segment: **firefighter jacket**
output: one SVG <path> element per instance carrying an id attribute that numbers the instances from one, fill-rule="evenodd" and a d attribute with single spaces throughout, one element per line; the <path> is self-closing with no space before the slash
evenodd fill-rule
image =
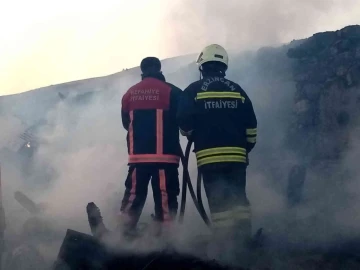
<path id="1" fill-rule="evenodd" d="M 256 143 L 257 133 L 257 121 L 251 101 L 243 89 L 237 84 L 227 79 L 219 73 L 215 73 L 191 84 L 183 91 L 179 106 L 177 117 L 181 133 L 185 135 L 191 134 L 191 138 L 194 142 L 194 151 L 196 155 L 198 166 L 223 163 L 240 163 L 248 165 L 248 153 L 252 150 Z"/>
<path id="2" fill-rule="evenodd" d="M 163 75 L 160 72 L 157 76 L 147 77 L 143 77 L 142 81 L 131 87 L 124 95 L 122 99 L 122 121 L 124 128 L 128 131 L 127 136 L 127 142 L 129 158 L 129 164 L 146 163 L 166 163 L 179 164 L 180 157 L 179 128 L 176 121 L 177 106 L 179 101 L 179 97 L 182 91 L 178 88 L 171 84 L 166 82 Z"/>

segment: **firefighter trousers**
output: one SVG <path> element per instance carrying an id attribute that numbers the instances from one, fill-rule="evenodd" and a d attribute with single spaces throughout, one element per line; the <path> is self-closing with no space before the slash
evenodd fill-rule
<path id="1" fill-rule="evenodd" d="M 208 168 L 205 170 L 200 170 L 202 174 L 205 191 L 208 200 L 212 223 L 215 230 L 219 230 L 228 229 L 234 232 L 238 232 L 248 237 L 251 233 L 251 219 L 250 204 L 246 194 L 246 166 L 235 164 L 226 164 L 217 166 L 214 164 L 213 168 Z"/>
<path id="2" fill-rule="evenodd" d="M 155 206 L 155 219 L 156 221 L 165 223 L 173 221 L 176 216 L 178 208 L 178 204 L 177 197 L 180 193 L 178 172 L 178 164 L 137 164 L 129 166 L 129 173 L 124 186 L 126 187 L 120 210 L 121 215 L 126 217 L 125 225 L 128 229 L 132 229 L 136 227 L 146 201 L 148 190 L 149 181 L 151 181 Z"/>

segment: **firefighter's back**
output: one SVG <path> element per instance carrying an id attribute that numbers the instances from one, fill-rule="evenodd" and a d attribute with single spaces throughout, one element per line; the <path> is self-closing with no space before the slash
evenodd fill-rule
<path id="1" fill-rule="evenodd" d="M 122 120 L 124 128 L 128 131 L 127 142 L 129 157 L 129 172 L 125 182 L 125 191 L 120 210 L 119 228 L 126 234 L 132 235 L 135 229 L 146 201 L 149 181 L 151 181 L 155 207 L 155 220 L 161 223 L 171 223 L 176 215 L 178 206 L 177 201 L 179 190 L 178 168 L 180 157 L 179 130 L 176 119 L 176 113 L 178 100 L 181 90 L 173 85 L 166 82 L 160 70 L 162 66 L 158 58 L 148 57 L 141 62 L 142 80 L 127 91 L 122 100 Z"/>
<path id="2" fill-rule="evenodd" d="M 176 113 L 175 109 L 178 95 L 180 90 L 172 85 L 158 79 L 149 77 L 143 80 L 129 89 L 123 98 L 123 111 L 129 115 L 128 124 L 128 135 L 127 139 L 129 156 L 129 163 L 179 163 L 179 134 L 178 127 L 176 123 Z"/>
<path id="3" fill-rule="evenodd" d="M 247 152 L 248 136 L 247 131 L 251 125 L 255 126 L 257 124 L 252 122 L 252 111 L 251 102 L 244 90 L 236 83 L 221 76 L 216 75 L 203 78 L 189 86 L 189 90 L 193 91 L 193 95 L 196 101 L 196 108 L 197 112 L 195 122 L 196 129 L 194 130 L 193 137 L 195 144 L 195 150 L 197 157 L 199 166 L 210 167 L 218 167 L 220 162 L 223 165 L 230 163 L 236 163 L 247 164 Z"/>
<path id="4" fill-rule="evenodd" d="M 236 243 L 240 239 L 244 239 L 251 235 L 251 213 L 250 204 L 246 195 L 246 167 L 248 163 L 248 153 L 255 147 L 257 130 L 257 122 L 251 101 L 243 89 L 236 83 L 225 78 L 228 65 L 228 54 L 221 45 L 213 44 L 204 48 L 198 57 L 197 62 L 203 79 L 191 84 L 184 90 L 179 108 L 178 119 L 182 135 L 193 137 L 198 166 L 201 173 L 210 211 L 214 234 L 225 241 L 227 247 L 230 240 Z M 220 246 L 225 255 L 226 250 Z"/>

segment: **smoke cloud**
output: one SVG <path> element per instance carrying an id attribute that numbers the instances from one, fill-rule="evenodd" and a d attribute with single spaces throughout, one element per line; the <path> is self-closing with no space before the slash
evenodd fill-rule
<path id="1" fill-rule="evenodd" d="M 349 24 L 358 24 L 358 15 L 360 11 L 356 0 L 334 0 L 330 1 L 322 0 L 308 0 L 304 1 L 288 0 L 266 0 L 244 1 L 230 0 L 225 2 L 216 0 L 202 0 L 198 1 L 186 0 L 184 1 L 174 1 L 170 4 L 169 13 L 166 19 L 168 27 L 165 32 L 165 36 L 171 55 L 183 52 L 198 52 L 203 47 L 210 43 L 218 43 L 233 51 L 252 49 L 270 45 L 276 45 L 309 36 L 316 32 L 334 30 Z"/>
<path id="2" fill-rule="evenodd" d="M 43 142 L 36 151 L 32 168 L 32 175 L 18 175 L 16 184 L 7 181 L 17 175 L 16 168 L 6 166 L 4 180 L 8 183 L 5 187 L 9 193 L 6 211 L 11 213 L 9 223 L 23 224 L 29 216 L 12 198 L 13 192 L 20 189 L 37 202 L 44 204 L 44 212 L 41 217 L 48 222 L 59 237 L 55 242 L 38 244 L 38 248 L 44 252 L 49 260 L 56 256 L 63 236 L 67 228 L 90 233 L 85 208 L 87 203 L 93 201 L 101 208 L 106 226 L 114 230 L 116 223 L 116 217 L 124 191 L 124 183 L 127 173 L 127 164 L 126 131 L 122 128 L 120 108 L 122 94 L 141 78 L 139 69 L 124 71 L 121 77 L 109 78 L 107 86 L 85 101 L 80 102 L 70 101 L 74 95 L 69 95 L 65 101 L 59 101 L 45 115 L 46 125 L 38 130 L 37 136 Z M 253 225 L 255 230 L 261 226 L 273 226 L 275 217 L 283 216 L 285 206 L 283 190 L 285 183 L 284 176 L 289 165 L 279 162 L 284 158 L 283 154 L 290 155 L 281 145 L 286 133 L 287 119 L 284 113 L 289 111 L 295 88 L 289 73 L 289 61 L 284 54 L 286 50 L 271 50 L 261 53 L 232 54 L 231 58 L 236 64 L 229 70 L 228 77 L 242 85 L 253 101 L 259 122 L 259 143 L 251 155 L 251 165 L 248 172 L 248 194 L 253 207 L 254 220 Z M 195 238 L 209 233 L 196 210 L 188 193 L 185 220 L 184 225 L 176 227 L 175 246 L 183 251 L 197 253 L 192 243 Z M 178 66 L 180 71 L 175 72 L 173 67 L 168 74 L 164 68 L 165 75 L 171 82 L 184 88 L 192 81 L 197 79 L 198 71 L 192 61 L 188 60 L 185 64 L 176 59 L 166 64 L 171 67 Z M 151 223 L 150 215 L 153 211 L 153 202 L 150 186 L 148 199 L 140 222 Z M 158 245 L 142 240 L 133 247 L 137 250 L 157 249 Z M 194 186 L 197 173 L 195 156 L 190 157 L 189 167 Z M 55 96 L 59 97 L 58 91 L 63 92 L 59 86 L 56 91 L 49 90 L 45 95 L 53 102 Z M 272 170 L 283 170 L 281 177 L 274 182 Z M 207 255 L 217 257 L 223 252 L 209 250 Z M 207 200 L 203 189 L 203 202 L 208 213 Z M 185 151 L 186 139 L 182 137 L 181 144 Z M 44 175 L 44 168 L 49 168 L 50 173 Z M 18 132 L 13 132 L 11 136 L 18 137 Z M 21 224 L 15 231 L 22 231 Z M 275 127 L 277 134 L 272 133 Z M 29 122 L 37 122 L 28 118 Z M 29 186 L 29 178 L 33 184 Z M 182 175 L 180 167 L 180 179 Z"/>
<path id="3" fill-rule="evenodd" d="M 344 159 L 344 164 L 350 168 L 351 178 L 340 192 L 324 176 L 323 171 L 309 173 L 305 190 L 307 200 L 295 210 L 288 210 L 286 203 L 287 175 L 291 167 L 300 161 L 285 144 L 287 132 L 291 117 L 295 87 L 291 72 L 291 62 L 286 56 L 286 48 L 269 48 L 256 51 L 242 52 L 265 45 L 276 45 L 292 39 L 309 35 L 323 28 L 322 23 L 332 21 L 332 16 L 339 10 L 352 7 L 356 1 L 255 1 L 251 3 L 233 0 L 225 1 L 186 0 L 167 3 L 170 7 L 168 28 L 165 32 L 166 48 L 175 55 L 179 52 L 197 52 L 208 43 L 218 42 L 231 50 L 228 77 L 241 85 L 252 99 L 259 124 L 259 142 L 251 154 L 247 188 L 254 216 L 253 228 L 265 227 L 281 239 L 286 238 L 288 226 L 292 222 L 303 225 L 302 230 L 295 230 L 291 232 L 294 237 L 306 237 L 313 241 L 329 242 L 335 231 L 351 228 L 350 235 L 358 233 L 357 219 L 354 218 L 359 200 L 355 199 L 351 208 L 343 198 L 348 195 L 358 198 L 358 172 L 356 161 L 360 151 L 355 146 Z M 42 93 L 43 100 L 32 99 L 31 104 L 35 111 L 51 100 L 46 114 L 35 113 L 25 122 L 33 123 L 42 117 L 49 123 L 36 134 L 44 143 L 40 145 L 33 159 L 32 168 L 33 175 L 25 175 L 13 163 L 18 158 L 3 155 L 3 177 L 7 218 L 11 228 L 8 234 L 16 239 L 22 230 L 21 225 L 30 215 L 13 200 L 13 191 L 22 190 L 37 202 L 44 202 L 44 214 L 40 217 L 51 222 L 52 228 L 61 236 L 55 244 L 41 244 L 42 251 L 51 245 L 53 253 L 47 256 L 53 260 L 67 227 L 90 234 L 85 208 L 88 202 L 93 201 L 101 208 L 105 224 L 112 230 L 116 225 L 116 216 L 124 190 L 124 182 L 127 175 L 127 164 L 126 133 L 121 124 L 120 106 L 123 93 L 133 84 L 140 80 L 140 71 L 136 68 L 108 78 L 106 86 L 91 88 L 91 83 L 86 90 L 101 90 L 83 104 L 59 99 L 58 92 L 62 92 L 61 85 Z M 185 223 L 178 228 L 177 245 L 185 250 L 192 250 L 188 242 L 206 230 L 188 194 Z M 169 81 L 183 88 L 199 77 L 191 56 L 185 62 L 178 59 L 167 60 L 168 70 L 164 67 L 164 73 Z M 9 138 L 19 136 L 23 129 L 17 123 L 11 127 L 5 124 L 6 132 L 1 134 L 0 146 Z M 144 209 L 141 222 L 150 222 L 150 215 L 153 211 L 152 195 L 149 191 L 147 203 Z M 193 154 L 190 159 L 190 170 L 192 179 L 196 179 L 196 163 Z M 320 218 L 333 224 L 327 235 L 319 224 Z M 29 179 L 33 182 L 47 177 L 46 181 L 36 188 L 29 188 Z M 28 116 L 29 107 L 17 107 L 20 116 Z M 338 210 L 335 214 L 328 205 L 338 204 Z M 319 190 L 328 190 L 327 196 L 319 197 Z M 11 114 L 5 114 L 0 117 L 2 124 Z M 43 176 L 44 168 L 50 168 L 50 174 Z M 313 219 L 322 209 L 327 209 L 317 219 Z M 186 141 L 183 137 L 180 142 L 185 150 Z M 203 193 L 205 207 L 208 201 Z M 345 18 L 338 21 L 346 23 Z M 354 146 L 358 139 L 355 135 Z"/>

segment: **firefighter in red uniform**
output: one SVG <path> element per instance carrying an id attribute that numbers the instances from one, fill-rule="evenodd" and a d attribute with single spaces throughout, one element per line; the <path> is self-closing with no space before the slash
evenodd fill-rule
<path id="1" fill-rule="evenodd" d="M 122 98 L 122 121 L 124 128 L 128 131 L 127 140 L 129 159 L 129 173 L 125 183 L 126 190 L 122 202 L 120 213 L 120 228 L 125 234 L 134 232 L 146 200 L 149 181 L 151 181 L 155 206 L 155 220 L 160 224 L 171 224 L 177 214 L 178 204 L 177 197 L 180 191 L 179 186 L 178 169 L 180 157 L 179 130 L 176 119 L 177 107 L 182 90 L 167 82 L 161 71 L 161 63 L 158 58 L 152 57 L 143 58 L 140 66 L 142 73 L 142 80 L 127 91 Z"/>
<path id="2" fill-rule="evenodd" d="M 189 85 L 184 91 L 178 109 L 178 121 L 181 133 L 194 141 L 194 151 L 196 155 L 198 167 L 203 177 L 204 187 L 208 200 L 214 232 L 220 233 L 224 231 L 240 233 L 242 237 L 248 238 L 251 233 L 251 226 L 250 205 L 246 193 L 246 169 L 249 161 L 248 155 L 255 145 L 257 132 L 257 121 L 251 101 L 243 89 L 236 83 L 225 78 L 225 73 L 228 67 L 228 55 L 223 47 L 215 44 L 206 47 L 200 54 L 197 61 L 203 78 Z"/>

